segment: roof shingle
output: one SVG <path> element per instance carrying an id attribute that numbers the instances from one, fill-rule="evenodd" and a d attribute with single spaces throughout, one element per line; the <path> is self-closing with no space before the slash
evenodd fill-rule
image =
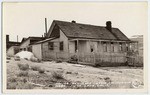
<path id="1" fill-rule="evenodd" d="M 108 40 L 118 40 L 131 41 L 117 28 L 112 28 L 112 32 L 109 31 L 109 29 L 108 31 L 106 27 L 102 26 L 98 26 L 85 24 L 75 23 L 63 21 L 54 20 L 52 25 L 58 25 L 59 27 L 64 33 L 67 37 L 72 38 L 72 37 L 81 38 L 101 39 Z"/>

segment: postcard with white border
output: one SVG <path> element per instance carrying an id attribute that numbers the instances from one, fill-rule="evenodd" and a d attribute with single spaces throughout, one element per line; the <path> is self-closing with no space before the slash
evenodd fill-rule
<path id="1" fill-rule="evenodd" d="M 2 66 L 3 74 L 3 93 L 74 93 L 116 93 L 120 92 L 129 93 L 146 93 L 148 89 L 148 78 L 147 80 L 148 72 L 148 57 L 147 59 L 148 51 L 147 45 L 148 43 L 148 2 L 139 2 L 2 2 L 2 30 L 3 40 L 2 44 L 3 60 Z"/>

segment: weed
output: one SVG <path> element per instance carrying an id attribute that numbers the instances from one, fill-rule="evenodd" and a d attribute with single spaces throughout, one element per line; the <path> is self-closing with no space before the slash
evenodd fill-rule
<path id="1" fill-rule="evenodd" d="M 32 57 L 29 59 L 33 62 L 38 62 L 38 58 L 37 58 L 33 56 L 34 57 Z"/>
<path id="2" fill-rule="evenodd" d="M 28 75 L 28 71 L 20 71 L 17 76 L 20 77 L 27 77 Z"/>
<path id="3" fill-rule="evenodd" d="M 40 69 L 40 67 L 38 66 L 31 66 L 31 69 L 34 71 L 39 71 Z"/>
<path id="4" fill-rule="evenodd" d="M 53 78 L 58 79 L 64 79 L 64 78 L 62 74 L 63 73 L 57 72 L 53 72 L 52 74 Z"/>
<path id="5" fill-rule="evenodd" d="M 17 83 L 16 83 L 12 82 L 14 83 L 8 82 L 7 83 L 7 89 L 16 89 Z"/>
<path id="6" fill-rule="evenodd" d="M 7 60 L 11 60 L 11 57 L 7 57 Z"/>
<path id="7" fill-rule="evenodd" d="M 20 57 L 19 56 L 15 56 L 14 59 L 16 61 L 20 61 Z"/>
<path id="8" fill-rule="evenodd" d="M 62 63 L 62 59 L 58 59 L 57 58 L 56 63 Z"/>
<path id="9" fill-rule="evenodd" d="M 24 64 L 20 63 L 18 65 L 19 69 L 25 71 L 29 69 L 29 65 L 28 64 Z"/>
<path id="10" fill-rule="evenodd" d="M 43 69 L 39 69 L 38 72 L 40 73 L 44 73 L 46 71 Z"/>
<path id="11" fill-rule="evenodd" d="M 23 58 L 26 60 L 28 60 L 28 58 Z"/>
<path id="12" fill-rule="evenodd" d="M 10 77 L 9 79 L 8 77 L 8 82 L 17 82 L 17 77 Z"/>
<path id="13" fill-rule="evenodd" d="M 77 55 L 72 55 L 74 56 L 71 56 L 67 62 L 75 64 L 78 64 L 78 59 Z"/>
<path id="14" fill-rule="evenodd" d="M 33 89 L 35 87 L 33 85 L 28 83 L 18 82 L 18 84 L 16 88 L 19 89 Z"/>

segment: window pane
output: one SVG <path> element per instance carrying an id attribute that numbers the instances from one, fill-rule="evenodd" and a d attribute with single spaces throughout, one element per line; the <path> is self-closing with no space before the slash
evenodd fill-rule
<path id="1" fill-rule="evenodd" d="M 103 51 L 106 52 L 107 52 L 107 46 L 106 42 L 103 42 Z"/>
<path id="2" fill-rule="evenodd" d="M 111 42 L 111 52 L 114 52 L 114 44 L 115 43 Z"/>
<path id="3" fill-rule="evenodd" d="M 60 50 L 63 50 L 63 42 L 60 42 Z"/>
<path id="4" fill-rule="evenodd" d="M 53 42 L 49 42 L 48 44 L 49 50 L 53 50 L 54 48 L 54 43 Z"/>

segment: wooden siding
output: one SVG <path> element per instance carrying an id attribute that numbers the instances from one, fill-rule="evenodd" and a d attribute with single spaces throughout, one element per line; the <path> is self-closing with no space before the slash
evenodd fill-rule
<path id="1" fill-rule="evenodd" d="M 63 49 L 64 48 L 63 52 L 69 52 L 69 50 L 68 39 L 64 33 L 60 30 L 60 37 L 59 41 L 62 42 L 62 40 L 64 44 L 63 47 L 64 45 Z"/>
<path id="2" fill-rule="evenodd" d="M 34 44 L 36 45 L 32 45 L 32 52 L 36 58 L 40 59 L 41 61 L 42 57 L 42 51 L 41 44 Z"/>
<path id="3" fill-rule="evenodd" d="M 7 51 L 7 55 L 9 56 L 13 56 L 17 53 L 19 52 L 19 46 L 14 46 L 10 47 Z"/>
<path id="4" fill-rule="evenodd" d="M 27 40 L 20 45 L 20 49 L 24 49 L 25 47 L 26 51 L 30 43 L 30 39 Z"/>

